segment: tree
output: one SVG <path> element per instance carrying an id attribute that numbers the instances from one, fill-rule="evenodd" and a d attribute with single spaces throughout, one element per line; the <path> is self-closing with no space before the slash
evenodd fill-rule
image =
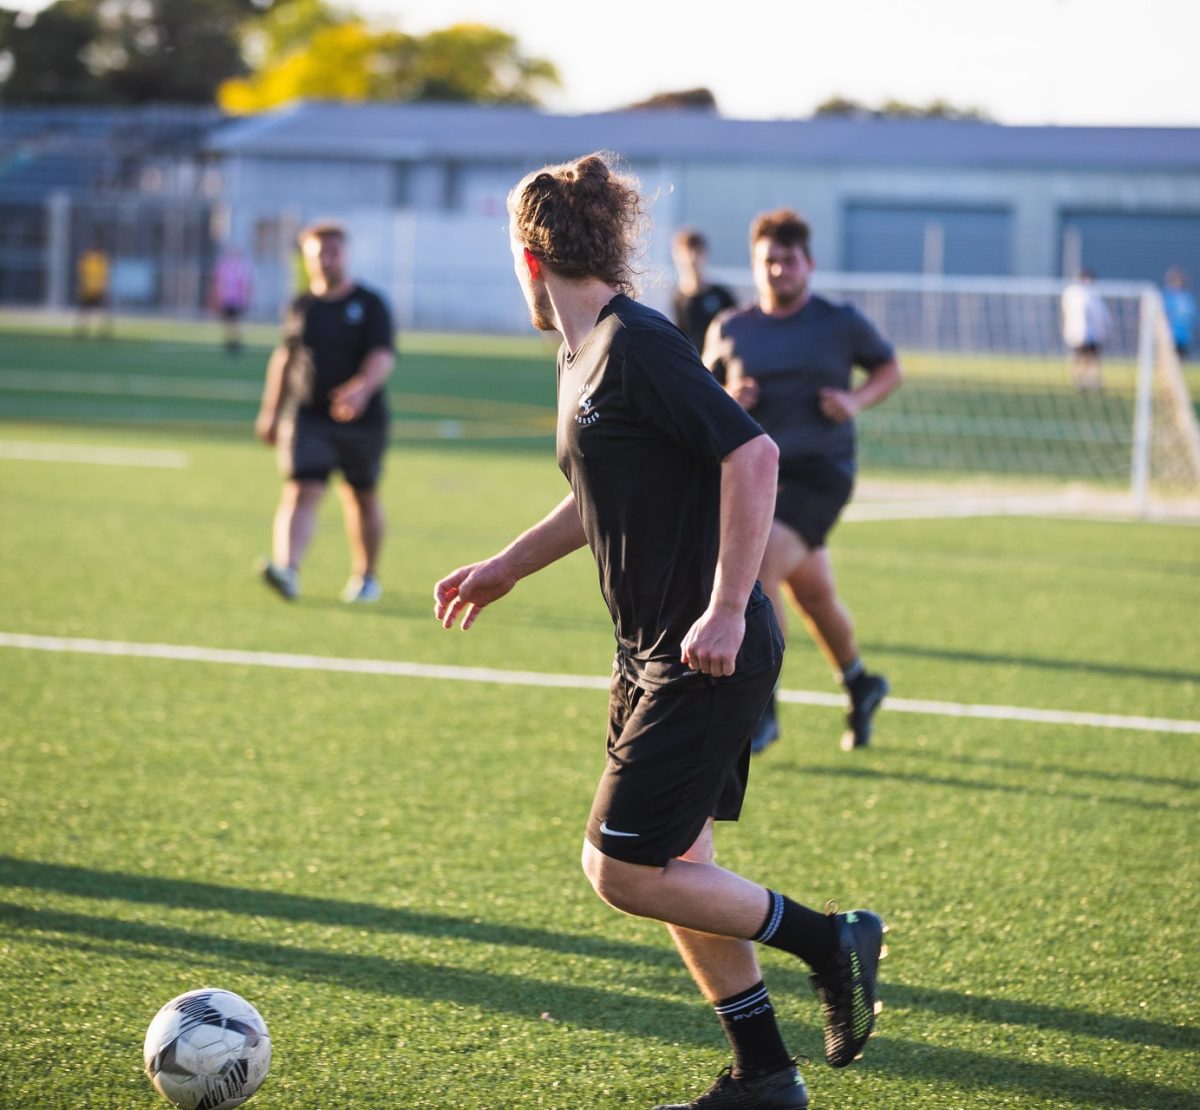
<path id="1" fill-rule="evenodd" d="M 628 110 L 658 109 L 663 110 L 681 110 L 704 111 L 714 113 L 718 111 L 717 101 L 711 90 L 705 87 L 698 87 L 689 89 L 659 93 L 629 105 Z"/>
<path id="2" fill-rule="evenodd" d="M 520 52 L 516 38 L 509 33 L 481 24 L 466 23 L 431 32 L 418 41 L 420 71 L 412 98 L 419 100 L 464 101 L 494 104 L 538 104 L 538 86 L 559 84 L 559 76 L 553 64 L 545 59 L 527 57 Z"/>
<path id="3" fill-rule="evenodd" d="M 963 108 L 954 106 L 942 98 L 937 98 L 925 105 L 914 104 L 894 98 L 889 98 L 878 108 L 872 108 L 856 100 L 839 95 L 834 95 L 818 105 L 814 112 L 816 117 L 831 117 L 925 119 L 988 120 L 989 116 L 980 109 L 972 107 Z"/>
<path id="4" fill-rule="evenodd" d="M 298 99 L 448 101 L 493 104 L 538 104 L 538 88 L 560 83 L 553 63 L 521 54 L 517 40 L 508 33 L 479 24 L 461 24 L 416 37 L 394 29 L 374 29 L 362 20 L 341 15 L 320 0 L 295 0 L 252 27 L 246 53 L 259 52 L 263 61 L 251 76 L 227 80 L 218 91 L 220 107 L 235 114 L 263 111 Z"/>
<path id="5" fill-rule="evenodd" d="M 97 88 L 97 79 L 84 61 L 84 51 L 97 36 L 99 28 L 93 4 L 71 0 L 61 0 L 37 15 L 0 8 L 0 102 L 11 105 L 73 103 L 91 99 Z"/>
<path id="6" fill-rule="evenodd" d="M 237 34 L 241 22 L 259 10 L 252 0 L 58 0 L 36 15 L 0 9 L 0 52 L 8 61 L 0 70 L 0 101 L 7 103 L 144 103 L 148 102 L 211 103 L 219 82 L 245 70 Z"/>

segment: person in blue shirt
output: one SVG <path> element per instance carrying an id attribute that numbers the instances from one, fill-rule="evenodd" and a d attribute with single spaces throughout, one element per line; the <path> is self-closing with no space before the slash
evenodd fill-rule
<path id="1" fill-rule="evenodd" d="M 1177 353 L 1181 359 L 1187 358 L 1190 352 L 1196 315 L 1196 301 L 1188 286 L 1187 277 L 1183 270 L 1173 266 L 1164 277 L 1163 304 Z"/>

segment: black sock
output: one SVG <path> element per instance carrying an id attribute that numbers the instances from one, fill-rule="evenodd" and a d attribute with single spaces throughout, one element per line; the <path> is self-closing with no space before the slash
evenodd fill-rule
<path id="1" fill-rule="evenodd" d="M 778 892 L 767 890 L 771 901 L 763 924 L 752 940 L 793 954 L 815 968 L 828 964 L 836 952 L 836 934 L 832 917 L 794 902 Z"/>
<path id="2" fill-rule="evenodd" d="M 714 1009 L 734 1052 L 733 1074 L 735 1078 L 753 1077 L 777 1071 L 792 1063 L 778 1029 L 774 1011 L 764 984 L 761 980 L 752 987 L 729 998 L 714 1002 Z"/>
<path id="3" fill-rule="evenodd" d="M 869 676 L 860 657 L 856 656 L 851 662 L 842 668 L 841 681 L 844 687 L 854 696 L 861 685 Z"/>

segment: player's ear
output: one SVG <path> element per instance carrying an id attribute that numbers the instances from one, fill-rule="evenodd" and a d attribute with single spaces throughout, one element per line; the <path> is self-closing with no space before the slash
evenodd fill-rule
<path id="1" fill-rule="evenodd" d="M 523 249 L 523 256 L 531 278 L 536 281 L 540 276 L 541 270 L 541 262 L 527 247 Z"/>

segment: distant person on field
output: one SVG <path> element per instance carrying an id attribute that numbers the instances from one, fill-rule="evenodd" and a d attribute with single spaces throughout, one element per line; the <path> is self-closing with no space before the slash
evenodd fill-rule
<path id="1" fill-rule="evenodd" d="M 294 300 L 287 313 L 284 340 L 271 355 L 255 430 L 264 443 L 277 445 L 285 485 L 274 522 L 272 559 L 259 564 L 265 582 L 287 600 L 298 597 L 300 565 L 315 528 L 317 512 L 332 471 L 340 470 L 345 481 L 339 486 L 353 570 L 341 597 L 346 602 L 372 602 L 382 596 L 377 567 L 386 526 L 378 491 L 388 433 L 388 415 L 384 387 L 394 365 L 394 334 L 389 309 L 379 294 L 352 280 L 348 268 L 347 233 L 339 223 L 321 222 L 301 232 L 300 243 L 309 278 L 309 289 Z"/>
<path id="2" fill-rule="evenodd" d="M 675 323 L 692 341 L 698 350 L 703 349 L 704 337 L 710 322 L 718 313 L 736 303 L 733 294 L 725 287 L 708 281 L 704 273 L 708 258 L 708 243 L 703 234 L 691 227 L 678 230 L 672 241 L 672 254 L 677 274 L 677 285 L 673 300 L 673 314 Z"/>
<path id="3" fill-rule="evenodd" d="M 1178 356 L 1183 360 L 1190 354 L 1197 312 L 1196 300 L 1188 287 L 1188 279 L 1183 270 L 1174 266 L 1166 274 L 1162 293 L 1164 309 Z"/>
<path id="4" fill-rule="evenodd" d="M 1075 280 L 1064 289 L 1061 300 L 1063 339 L 1070 351 L 1069 370 L 1072 382 L 1078 391 L 1099 391 L 1102 387 L 1101 358 L 1104 345 L 1108 337 L 1110 322 L 1109 313 L 1102 299 L 1094 288 L 1095 275 L 1090 269 L 1082 269 Z"/>
<path id="5" fill-rule="evenodd" d="M 813 293 L 809 282 L 814 269 L 808 222 L 787 208 L 759 215 L 750 225 L 751 264 L 758 300 L 754 306 L 720 315 L 710 327 L 703 352 L 704 362 L 780 446 L 779 482 L 773 522 L 759 576 L 782 625 L 786 616 L 781 593 L 785 586 L 815 641 L 848 694 L 844 750 L 864 747 L 870 742 L 872 719 L 890 688 L 885 676 L 869 673 L 860 659 L 852 617 L 837 595 L 827 539 L 851 495 L 856 477 L 856 414 L 885 400 L 901 383 L 901 370 L 894 350 L 867 319 L 850 305 L 835 304 Z M 761 751 L 780 735 L 773 695 L 753 739 L 753 751 Z M 855 388 L 852 379 L 855 366 L 866 371 L 866 381 Z"/>
<path id="6" fill-rule="evenodd" d="M 239 354 L 242 345 L 241 320 L 250 306 L 252 293 L 252 270 L 248 261 L 237 248 L 231 246 L 221 253 L 214 269 L 210 294 L 210 307 L 223 321 L 225 350 L 230 354 Z"/>
<path id="7" fill-rule="evenodd" d="M 76 287 L 77 313 L 75 331 L 77 336 L 82 337 L 89 333 L 89 320 L 95 318 L 97 322 L 97 334 L 111 339 L 113 328 L 110 282 L 111 272 L 109 255 L 100 245 L 91 245 L 77 258 L 76 273 Z"/>

